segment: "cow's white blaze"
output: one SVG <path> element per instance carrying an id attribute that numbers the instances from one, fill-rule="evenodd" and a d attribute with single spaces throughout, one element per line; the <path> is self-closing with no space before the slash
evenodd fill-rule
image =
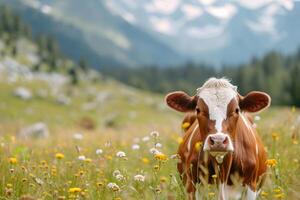
<path id="1" fill-rule="evenodd" d="M 233 86 L 231 87 L 223 87 L 203 88 L 199 91 L 198 96 L 203 99 L 207 106 L 209 111 L 209 116 L 210 120 L 214 120 L 215 122 L 215 129 L 217 130 L 217 134 L 224 134 L 222 130 L 222 124 L 225 119 L 226 121 L 227 113 L 227 109 L 228 105 L 232 99 L 237 97 L 237 92 L 232 88 Z M 228 149 L 229 150 L 233 151 L 233 147 L 232 142 L 229 138 L 229 142 Z M 204 144 L 204 149 L 209 147 L 206 140 Z M 229 82 L 227 83 L 231 85 Z"/>
<path id="2" fill-rule="evenodd" d="M 198 95 L 201 99 L 202 98 L 208 107 L 209 111 L 209 116 L 210 120 L 215 120 L 215 127 L 217 131 L 217 132 L 221 133 L 222 131 L 222 124 L 225 119 L 226 119 L 227 113 L 227 109 L 228 105 L 232 99 L 236 97 L 237 95 L 236 91 L 235 91 L 231 88 L 208 88 L 200 91 Z"/>

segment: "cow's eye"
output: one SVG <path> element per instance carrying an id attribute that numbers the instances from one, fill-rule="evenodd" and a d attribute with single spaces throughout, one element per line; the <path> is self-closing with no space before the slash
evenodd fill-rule
<path id="1" fill-rule="evenodd" d="M 196 108 L 197 115 L 199 112 L 200 114 L 200 109 L 198 108 Z"/>
<path id="2" fill-rule="evenodd" d="M 239 114 L 240 110 L 239 108 L 236 108 L 235 111 L 236 114 Z"/>

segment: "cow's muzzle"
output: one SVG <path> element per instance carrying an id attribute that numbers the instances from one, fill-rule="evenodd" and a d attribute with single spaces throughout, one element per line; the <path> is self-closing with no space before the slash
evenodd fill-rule
<path id="1" fill-rule="evenodd" d="M 213 156 L 220 165 L 223 161 L 223 159 L 228 152 L 232 152 L 233 151 L 233 147 L 231 139 L 229 136 L 229 135 L 222 133 L 218 133 L 209 135 L 208 136 L 205 141 L 203 150 L 209 152 L 211 156 Z"/>

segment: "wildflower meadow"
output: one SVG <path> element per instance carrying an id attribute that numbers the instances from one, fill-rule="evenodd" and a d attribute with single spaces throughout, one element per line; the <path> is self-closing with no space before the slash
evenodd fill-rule
<path id="1" fill-rule="evenodd" d="M 126 199 L 185 199 L 184 189 L 176 170 L 177 155 L 176 157 L 176 147 L 181 141 L 180 134 L 153 131 L 149 133 L 140 131 L 141 137 L 133 137 L 129 136 L 125 139 L 117 139 L 112 140 L 100 137 L 95 134 L 85 135 L 80 139 L 75 139 L 70 135 L 63 138 L 51 138 L 46 141 L 22 141 L 12 135 L 6 135 L 1 138 L 1 199 Z M 299 147 L 298 140 L 290 137 L 290 130 L 286 122 L 275 126 L 273 131 L 267 129 L 263 135 L 269 155 L 267 162 L 269 168 L 267 181 L 260 195 L 260 199 L 296 199 L 299 194 L 299 185 L 298 181 L 299 175 Z M 216 199 L 216 186 L 210 185 L 207 194 L 207 199 Z M 270 122 L 266 119 L 260 132 L 266 128 Z M 113 134 L 127 134 L 121 132 Z M 286 110 L 285 113 L 293 115 Z"/>
<path id="2" fill-rule="evenodd" d="M 88 97 L 84 97 L 75 91 L 85 91 L 81 87 L 72 92 L 75 102 L 68 106 L 57 105 L 42 99 L 24 102 L 11 96 L 11 89 L 16 86 L 2 85 L 2 97 L 0 123 L 0 172 L 1 176 L 0 187 L 0 199 L 19 199 L 23 200 L 40 199 L 99 199 L 103 200 L 134 199 L 186 199 L 185 189 L 178 174 L 176 165 L 178 161 L 177 151 L 178 145 L 182 142 L 183 130 L 187 128 L 189 124 L 181 122 L 183 116 L 168 109 L 146 103 L 145 98 L 152 98 L 153 102 L 163 106 L 163 96 L 155 95 L 138 91 L 134 92 L 139 101 L 134 104 L 117 100 L 123 97 L 117 97 L 108 104 L 110 111 L 81 111 L 77 109 Z M 268 177 L 260 193 L 259 199 L 299 199 L 300 192 L 299 131 L 298 109 L 294 107 L 271 107 L 269 110 L 254 116 L 255 123 L 265 145 L 268 155 Z M 19 130 L 23 125 L 36 121 L 37 115 L 49 125 L 49 136 L 44 138 L 24 138 L 19 135 Z M 99 125 L 95 128 L 89 129 L 79 123 L 78 119 L 89 117 L 102 125 L 101 120 L 115 109 L 122 116 L 115 121 L 120 124 L 113 126 L 105 126 Z M 214 184 L 205 186 L 201 193 L 204 199 L 217 199 L 218 186 Z M 133 117 L 123 114 L 133 112 L 124 109 L 129 107 L 136 108 L 137 116 Z M 115 91 L 115 83 L 106 83 L 105 89 Z M 203 144 L 197 143 L 195 148 L 201 150 Z"/>

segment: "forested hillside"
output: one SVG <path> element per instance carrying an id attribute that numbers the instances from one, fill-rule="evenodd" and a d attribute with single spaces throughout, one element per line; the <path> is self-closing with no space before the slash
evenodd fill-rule
<path id="1" fill-rule="evenodd" d="M 245 94 L 251 90 L 260 90 L 268 92 L 272 96 L 273 104 L 295 105 L 300 106 L 300 50 L 292 56 L 284 56 L 276 52 L 270 52 L 263 57 L 258 59 L 256 58 L 252 59 L 249 63 L 238 66 L 224 66 L 220 69 L 213 68 L 212 66 L 189 63 L 182 66 L 172 67 L 162 69 L 158 67 L 154 66 L 137 69 L 118 69 L 120 70 L 103 69 L 103 73 L 107 74 L 116 78 L 121 81 L 134 86 L 145 89 L 163 93 L 174 90 L 184 90 L 192 94 L 194 94 L 197 88 L 208 78 L 212 76 L 222 77 L 224 76 L 232 80 L 234 84 L 238 85 L 239 90 L 241 94 Z"/>
<path id="2" fill-rule="evenodd" d="M 28 66 L 31 70 L 35 71 L 52 72 L 57 72 L 67 74 L 71 77 L 72 82 L 75 84 L 78 82 L 78 78 L 79 74 L 87 70 L 87 66 L 86 62 L 82 57 L 78 64 L 65 57 L 63 53 L 61 52 L 58 44 L 54 38 L 50 35 L 44 34 L 38 35 L 35 37 L 32 36 L 31 29 L 28 25 L 24 23 L 20 16 L 13 12 L 12 10 L 5 6 L 0 6 L 0 61 L 7 59 L 14 60 L 21 64 Z"/>

